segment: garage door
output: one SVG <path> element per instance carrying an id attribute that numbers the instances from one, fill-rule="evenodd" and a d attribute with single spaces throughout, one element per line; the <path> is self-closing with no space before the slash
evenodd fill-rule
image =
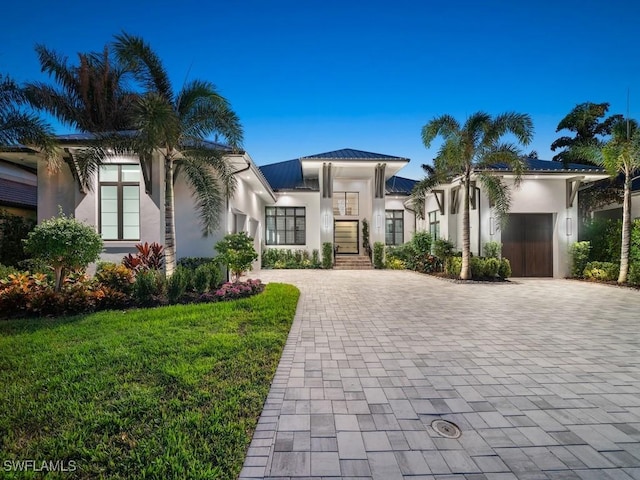
<path id="1" fill-rule="evenodd" d="M 502 255 L 510 260 L 513 277 L 553 277 L 553 223 L 552 214 L 510 214 L 508 223 L 502 233 Z"/>

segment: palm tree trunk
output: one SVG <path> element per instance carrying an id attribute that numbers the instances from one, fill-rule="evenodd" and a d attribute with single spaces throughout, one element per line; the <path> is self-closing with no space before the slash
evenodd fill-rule
<path id="1" fill-rule="evenodd" d="M 165 157 L 165 250 L 165 271 L 167 277 L 171 276 L 175 268 L 176 264 L 175 225 L 174 192 L 174 181 L 173 183 L 174 168 L 173 159 L 168 152 Z"/>
<path id="2" fill-rule="evenodd" d="M 462 264 L 460 276 L 461 280 L 466 280 L 471 279 L 470 256 L 470 219 L 469 204 L 470 182 L 470 175 L 467 173 L 464 180 L 464 197 L 463 201 L 462 234 Z"/>
<path id="3" fill-rule="evenodd" d="M 624 189 L 623 206 L 622 240 L 620 266 L 620 270 L 618 279 L 618 283 L 626 283 L 627 279 L 629 264 L 630 235 L 631 221 L 631 184 L 630 175 L 626 174 L 625 177 Z"/>

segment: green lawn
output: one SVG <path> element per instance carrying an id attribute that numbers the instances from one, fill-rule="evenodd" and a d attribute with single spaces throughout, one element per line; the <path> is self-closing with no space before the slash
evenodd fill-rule
<path id="1" fill-rule="evenodd" d="M 74 473 L 48 474 L 45 478 L 152 478 L 165 479 L 236 478 L 267 394 L 293 319 L 299 292 L 294 286 L 270 283 L 262 294 L 238 301 L 123 311 L 111 311 L 59 319 L 45 319 L 0 321 L 0 477 L 5 478 L 39 478 L 42 474 L 8 473 L 4 468 L 6 460 L 73 461 L 78 468 Z"/>

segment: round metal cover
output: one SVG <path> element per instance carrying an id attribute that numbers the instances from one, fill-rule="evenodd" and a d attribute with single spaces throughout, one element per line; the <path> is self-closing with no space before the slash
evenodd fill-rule
<path id="1" fill-rule="evenodd" d="M 449 438 L 455 439 L 460 437 L 462 433 L 458 426 L 451 422 L 444 420 L 434 420 L 431 425 L 435 432 L 442 436 Z"/>

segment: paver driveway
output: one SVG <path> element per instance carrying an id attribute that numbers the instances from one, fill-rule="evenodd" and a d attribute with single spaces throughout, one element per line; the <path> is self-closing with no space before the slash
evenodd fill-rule
<path id="1" fill-rule="evenodd" d="M 480 285 L 454 284 L 406 271 L 263 271 L 255 275 L 265 280 L 297 284 L 302 293 L 290 336 L 241 474 L 241 478 L 359 477 L 389 480 L 399 478 L 448 479 L 640 479 L 640 292 L 563 280 L 526 280 L 512 284 Z M 434 418 L 451 420 L 463 430 L 460 439 L 441 438 L 430 426 Z"/>

